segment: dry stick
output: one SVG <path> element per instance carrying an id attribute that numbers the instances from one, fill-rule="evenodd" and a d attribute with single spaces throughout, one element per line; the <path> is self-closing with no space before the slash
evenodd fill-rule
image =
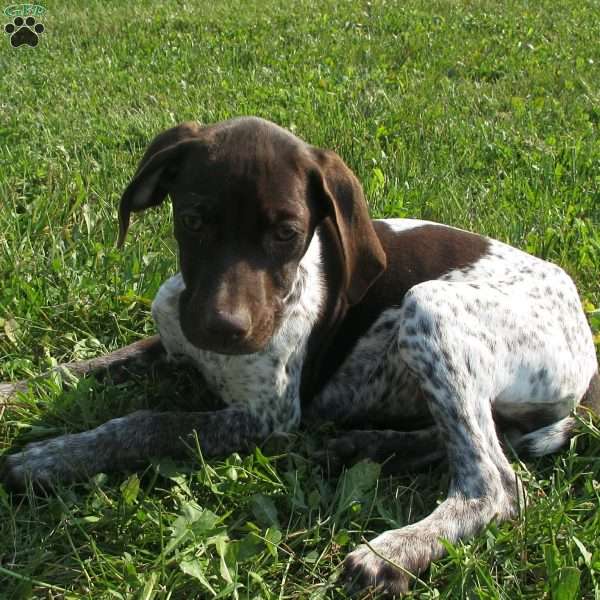
<path id="1" fill-rule="evenodd" d="M 149 338 L 138 341 L 102 356 L 82 361 L 74 361 L 61 364 L 31 379 L 14 382 L 0 383 L 0 418 L 2 417 L 5 407 L 11 404 L 17 394 L 27 392 L 30 383 L 47 378 L 55 373 L 75 375 L 79 377 L 95 373 L 109 372 L 111 368 L 117 367 L 138 359 L 157 357 L 162 351 L 159 336 L 155 335 Z"/>

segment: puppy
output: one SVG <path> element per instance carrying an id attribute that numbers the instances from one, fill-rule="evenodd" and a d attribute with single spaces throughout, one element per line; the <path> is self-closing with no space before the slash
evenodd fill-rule
<path id="1" fill-rule="evenodd" d="M 274 433 L 297 429 L 303 414 L 318 422 L 330 420 L 342 426 L 373 423 L 385 429 L 355 430 L 329 442 L 329 452 L 354 460 L 364 454 L 378 460 L 394 453 L 406 467 L 419 466 L 446 456 L 452 477 L 447 499 L 424 520 L 400 529 L 387 531 L 352 552 L 344 561 L 348 576 L 362 585 L 377 586 L 393 593 L 406 591 L 413 576 L 444 554 L 441 538 L 454 542 L 473 536 L 494 518 L 501 521 L 515 516 L 522 488 L 498 440 L 496 425 L 509 430 L 516 450 L 538 456 L 558 449 L 569 439 L 575 422 L 570 414 L 583 399 L 599 401 L 598 368 L 592 336 L 572 280 L 560 268 L 491 239 L 439 224 L 405 219 L 370 220 L 359 181 L 335 153 L 313 147 L 278 126 L 257 118 L 239 118 L 205 127 L 188 122 L 160 134 L 149 147 L 120 202 L 120 245 L 125 238 L 131 215 L 172 198 L 180 271 L 162 285 L 151 308 L 161 339 L 120 351 L 119 364 L 167 355 L 170 360 L 192 361 L 227 407 L 216 412 L 137 412 L 108 422 L 95 429 L 33 444 L 7 458 L 4 475 L 14 485 L 23 485 L 28 478 L 42 485 L 58 479 L 70 481 L 102 471 L 137 468 L 151 457 L 182 456 L 196 433 L 205 457 L 246 450 Z"/>

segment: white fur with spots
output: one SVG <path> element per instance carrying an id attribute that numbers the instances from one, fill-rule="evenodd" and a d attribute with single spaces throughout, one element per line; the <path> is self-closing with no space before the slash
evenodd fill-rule
<path id="1" fill-rule="evenodd" d="M 423 521 L 379 535 L 369 543 L 375 552 L 362 545 L 347 557 L 345 564 L 349 576 L 361 585 L 381 586 L 391 592 L 405 592 L 412 578 L 403 571 L 390 568 L 389 561 L 412 573 L 419 573 L 444 552 L 440 538 L 455 542 L 477 533 L 494 517 L 501 521 L 515 515 L 521 486 L 498 440 L 492 412 L 516 420 L 540 413 L 556 422 L 519 436 L 514 441 L 537 456 L 557 450 L 569 438 L 573 422 L 568 416 L 583 396 L 598 366 L 593 341 L 574 283 L 561 268 L 491 239 L 488 254 L 471 266 L 444 274 L 441 278 L 416 285 L 407 294 L 399 307 L 384 311 L 320 395 L 315 411 L 325 414 L 343 398 L 349 398 L 356 418 L 362 409 L 383 411 L 395 401 L 417 416 L 424 408 L 411 401 L 415 381 L 427 399 L 427 406 L 444 440 L 452 477 L 448 499 Z M 351 377 L 367 361 L 382 361 L 393 368 L 377 369 L 378 379 Z M 408 395 L 398 388 L 390 403 L 389 375 L 395 368 L 407 383 Z M 404 231 L 412 225 L 407 220 L 390 220 L 385 222 L 395 231 Z M 393 329 L 380 327 L 385 322 L 398 325 Z M 426 222 L 414 222 L 417 228 Z"/>

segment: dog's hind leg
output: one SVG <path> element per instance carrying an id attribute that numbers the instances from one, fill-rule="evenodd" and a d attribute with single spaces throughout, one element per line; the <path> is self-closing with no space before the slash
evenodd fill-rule
<path id="1" fill-rule="evenodd" d="M 502 451 L 495 429 L 491 403 L 494 393 L 494 379 L 490 376 L 496 367 L 497 356 L 483 345 L 477 328 L 464 327 L 462 320 L 447 319 L 448 306 L 453 300 L 458 313 L 463 297 L 459 288 L 452 297 L 453 289 L 441 285 L 439 289 L 419 286 L 409 293 L 407 314 L 399 318 L 398 337 L 399 357 L 418 378 L 446 451 L 451 478 L 448 496 L 426 519 L 399 529 L 387 531 L 350 553 L 345 562 L 346 575 L 360 586 L 383 587 L 389 593 L 403 593 L 411 582 L 410 574 L 417 575 L 426 569 L 430 563 L 445 554 L 444 539 L 454 543 L 471 537 L 479 532 L 495 517 L 501 522 L 517 514 L 519 488 L 515 473 Z"/>
<path id="2" fill-rule="evenodd" d="M 331 422 L 346 428 L 389 428 L 408 430 L 429 426 L 432 422 L 427 402 L 420 390 L 419 381 L 398 354 L 398 328 L 402 313 L 402 308 L 391 308 L 383 312 L 367 332 L 361 338 L 355 347 L 323 389 L 303 410 L 303 418 L 316 423 Z"/>
<path id="3" fill-rule="evenodd" d="M 386 472 L 393 473 L 418 470 L 441 460 L 445 457 L 445 448 L 439 438 L 437 426 L 433 426 L 425 429 L 404 432 L 392 430 L 352 430 L 327 440 L 325 449 L 317 455 L 318 460 L 335 472 L 341 469 L 342 465 L 348 465 L 363 459 L 367 459 L 383 463 Z"/>

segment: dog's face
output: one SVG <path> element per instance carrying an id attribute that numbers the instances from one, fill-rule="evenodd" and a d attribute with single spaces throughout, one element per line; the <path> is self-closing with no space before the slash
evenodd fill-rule
<path id="1" fill-rule="evenodd" d="M 185 337 L 198 348 L 225 354 L 257 353 L 267 345 L 280 323 L 286 299 L 292 292 L 299 265 L 319 224 L 328 219 L 333 223 L 340 242 L 341 265 L 349 271 L 344 279 L 350 303 L 361 297 L 383 269 L 385 258 L 370 224 L 360 187 L 351 173 L 335 155 L 314 149 L 276 125 L 248 117 L 203 128 L 193 124 L 185 124 L 163 133 L 150 145 L 134 178 L 124 194 L 120 205 L 121 243 L 127 229 L 130 212 L 158 204 L 169 194 L 173 202 L 174 230 L 178 245 L 181 271 L 186 287 L 180 302 L 180 320 Z M 357 235 L 368 242 L 360 244 L 362 255 L 357 255 Z M 362 264 L 362 274 L 354 276 L 350 271 L 358 269 L 357 260 Z"/>
<path id="2" fill-rule="evenodd" d="M 275 154 L 271 146 L 261 147 L 259 140 L 239 135 L 233 139 L 225 140 L 210 152 L 191 150 L 184 154 L 179 172 L 169 191 L 173 202 L 175 234 L 179 248 L 180 266 L 186 289 L 181 299 L 180 312 L 182 328 L 187 338 L 198 347 L 221 353 L 250 353 L 264 348 L 279 324 L 286 297 L 291 293 L 300 261 L 310 243 L 316 223 L 324 216 L 312 202 L 309 182 L 294 148 L 280 148 L 284 154 Z"/>

